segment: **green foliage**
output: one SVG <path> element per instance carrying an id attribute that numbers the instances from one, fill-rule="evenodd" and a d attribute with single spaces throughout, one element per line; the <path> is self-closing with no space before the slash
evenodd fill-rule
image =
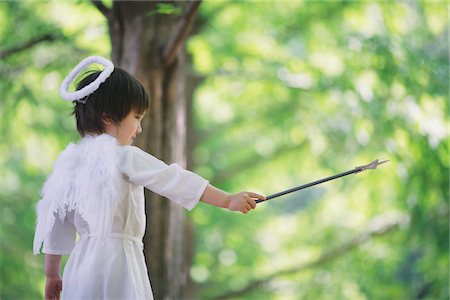
<path id="1" fill-rule="evenodd" d="M 378 158 L 392 161 L 379 169 L 348 177 L 262 204 L 247 216 L 200 204 L 190 215 L 196 226 L 195 255 L 190 274 L 198 288 L 198 299 L 205 299 L 238 290 L 254 280 L 278 274 L 262 285 L 234 297 L 247 299 L 448 299 L 448 227 L 449 172 L 448 135 L 449 117 L 448 8 L 443 2 L 423 2 L 291 1 L 287 2 L 231 1 L 206 1 L 200 6 L 203 29 L 187 43 L 197 72 L 206 78 L 195 93 L 195 120 L 200 142 L 193 152 L 198 172 L 228 191 L 253 190 L 267 194 L 352 168 Z M 110 50 L 106 22 L 89 2 L 0 2 L 0 52 L 50 33 L 54 38 L 0 59 L 0 139 L 0 299 L 42 299 L 44 280 L 41 256 L 33 256 L 31 248 L 34 229 L 34 210 L 42 184 L 56 157 L 69 141 L 78 140 L 69 103 L 59 100 L 57 89 L 65 74 L 82 58 L 91 54 L 108 55 Z M 297 272 L 281 273 L 276 272 L 313 262 L 324 253 L 331 252 L 361 234 L 394 221 L 403 220 L 384 234 L 370 235 L 364 241 L 326 262 Z M 159 8 L 159 13 L 177 14 L 168 4 Z"/>
<path id="2" fill-rule="evenodd" d="M 183 13 L 183 9 L 179 6 L 169 3 L 157 3 L 154 9 L 146 13 L 147 16 L 150 17 L 153 15 L 159 14 L 164 16 L 179 16 Z"/>
<path id="3" fill-rule="evenodd" d="M 70 69 L 86 55 L 94 53 L 107 56 L 110 49 L 106 25 L 100 14 L 91 8 L 91 4 L 74 4 L 58 2 L 41 3 L 37 2 L 3 1 L 0 5 L 0 52 L 10 49 L 14 49 L 31 41 L 50 34 L 54 39 L 23 47 L 0 60 L 0 89 L 2 97 L 0 104 L 0 217 L 1 221 L 0 234 L 0 299 L 39 299 L 43 297 L 44 276 L 42 267 L 43 261 L 42 256 L 33 256 L 32 250 L 35 216 L 35 206 L 39 198 L 39 191 L 59 152 L 70 142 L 78 139 L 71 112 L 71 104 L 60 100 L 58 93 L 59 84 Z"/>
<path id="4" fill-rule="evenodd" d="M 410 221 L 380 236 L 374 237 L 329 262 L 291 274 L 276 276 L 266 284 L 233 297 L 249 299 L 448 299 L 448 248 L 449 242 L 448 201 L 449 197 L 448 116 L 449 109 L 448 96 L 449 70 L 448 65 L 448 9 L 443 2 L 271 2 L 214 2 L 202 3 L 201 17 L 207 21 L 199 34 L 191 39 L 188 45 L 196 70 L 206 78 L 196 92 L 195 115 L 201 141 L 194 154 L 198 172 L 228 191 L 248 189 L 267 194 L 352 168 L 378 158 L 392 161 L 376 171 L 366 172 L 262 204 L 247 216 L 228 214 L 209 207 L 193 210 L 192 217 L 198 225 L 196 254 L 191 274 L 200 289 L 200 298 L 209 298 L 240 289 L 253 279 L 263 279 L 280 270 L 314 261 L 322 254 L 344 244 L 364 230 L 375 216 L 380 224 L 388 222 L 392 216 L 404 216 Z"/>
<path id="5" fill-rule="evenodd" d="M 156 12 L 160 14 L 175 15 L 180 15 L 182 11 L 182 9 L 172 4 L 166 3 L 158 3 L 156 6 Z"/>

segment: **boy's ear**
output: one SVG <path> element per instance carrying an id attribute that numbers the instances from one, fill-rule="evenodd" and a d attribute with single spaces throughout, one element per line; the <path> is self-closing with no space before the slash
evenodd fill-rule
<path id="1" fill-rule="evenodd" d="M 108 114 L 104 113 L 102 115 L 102 121 L 104 125 L 112 125 L 113 122 L 111 118 Z"/>

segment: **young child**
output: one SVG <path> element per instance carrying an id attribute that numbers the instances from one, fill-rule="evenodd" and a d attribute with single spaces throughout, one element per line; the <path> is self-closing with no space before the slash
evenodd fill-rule
<path id="1" fill-rule="evenodd" d="M 231 195 L 209 184 L 207 180 L 174 164 L 168 165 L 131 144 L 142 130 L 141 121 L 150 104 L 148 94 L 137 79 L 120 68 L 115 68 L 111 62 L 95 55 L 84 60 L 66 77 L 59 90 L 63 98 L 74 102 L 74 112 L 78 131 L 83 139 L 77 144 L 70 144 L 59 156 L 54 167 L 43 188 L 42 197 L 37 206 L 37 222 L 34 243 L 34 253 L 45 252 L 46 299 L 58 299 L 62 290 L 63 299 L 153 299 L 143 253 L 142 239 L 145 229 L 145 218 L 143 186 L 190 210 L 200 201 L 245 214 L 256 207 L 255 199 L 265 200 L 264 196 L 250 192 L 243 192 Z M 68 92 L 68 86 L 81 71 L 94 62 L 106 66 L 103 71 L 93 71 L 86 73 L 74 92 Z M 61 255 L 70 255 L 64 270 L 63 280 L 59 277 Z M 80 240 L 75 242 L 77 232 Z"/>

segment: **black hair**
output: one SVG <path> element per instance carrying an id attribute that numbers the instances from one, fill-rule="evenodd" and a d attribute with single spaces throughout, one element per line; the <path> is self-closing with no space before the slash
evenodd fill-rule
<path id="1" fill-rule="evenodd" d="M 76 119 L 77 130 L 82 137 L 89 133 L 97 134 L 101 134 L 105 132 L 103 120 L 103 116 L 108 116 L 112 122 L 117 124 L 121 121 L 133 110 L 140 114 L 144 113 L 148 108 L 150 99 L 147 92 L 137 78 L 120 68 L 115 67 L 114 71 L 111 74 L 104 82 L 100 84 L 99 88 L 93 93 L 80 100 L 86 101 L 85 104 L 78 102 L 74 102 L 73 114 Z M 92 70 L 83 74 L 81 79 L 76 86 L 76 90 L 79 90 L 91 83 L 100 75 L 101 71 L 96 71 Z"/>

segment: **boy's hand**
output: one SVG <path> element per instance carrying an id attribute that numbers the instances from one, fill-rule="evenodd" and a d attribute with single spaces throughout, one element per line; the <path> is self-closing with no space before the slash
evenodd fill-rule
<path id="1" fill-rule="evenodd" d="M 59 300 L 60 298 L 60 294 L 62 290 L 62 281 L 60 277 L 47 277 L 46 281 L 45 292 L 45 299 L 48 300 Z"/>
<path id="2" fill-rule="evenodd" d="M 230 210 L 235 211 L 239 211 L 245 214 L 249 213 L 248 212 L 256 207 L 256 204 L 255 199 L 265 200 L 265 197 L 256 193 L 250 192 L 240 192 L 242 193 L 233 194 L 228 196 L 227 202 L 227 206 Z"/>

